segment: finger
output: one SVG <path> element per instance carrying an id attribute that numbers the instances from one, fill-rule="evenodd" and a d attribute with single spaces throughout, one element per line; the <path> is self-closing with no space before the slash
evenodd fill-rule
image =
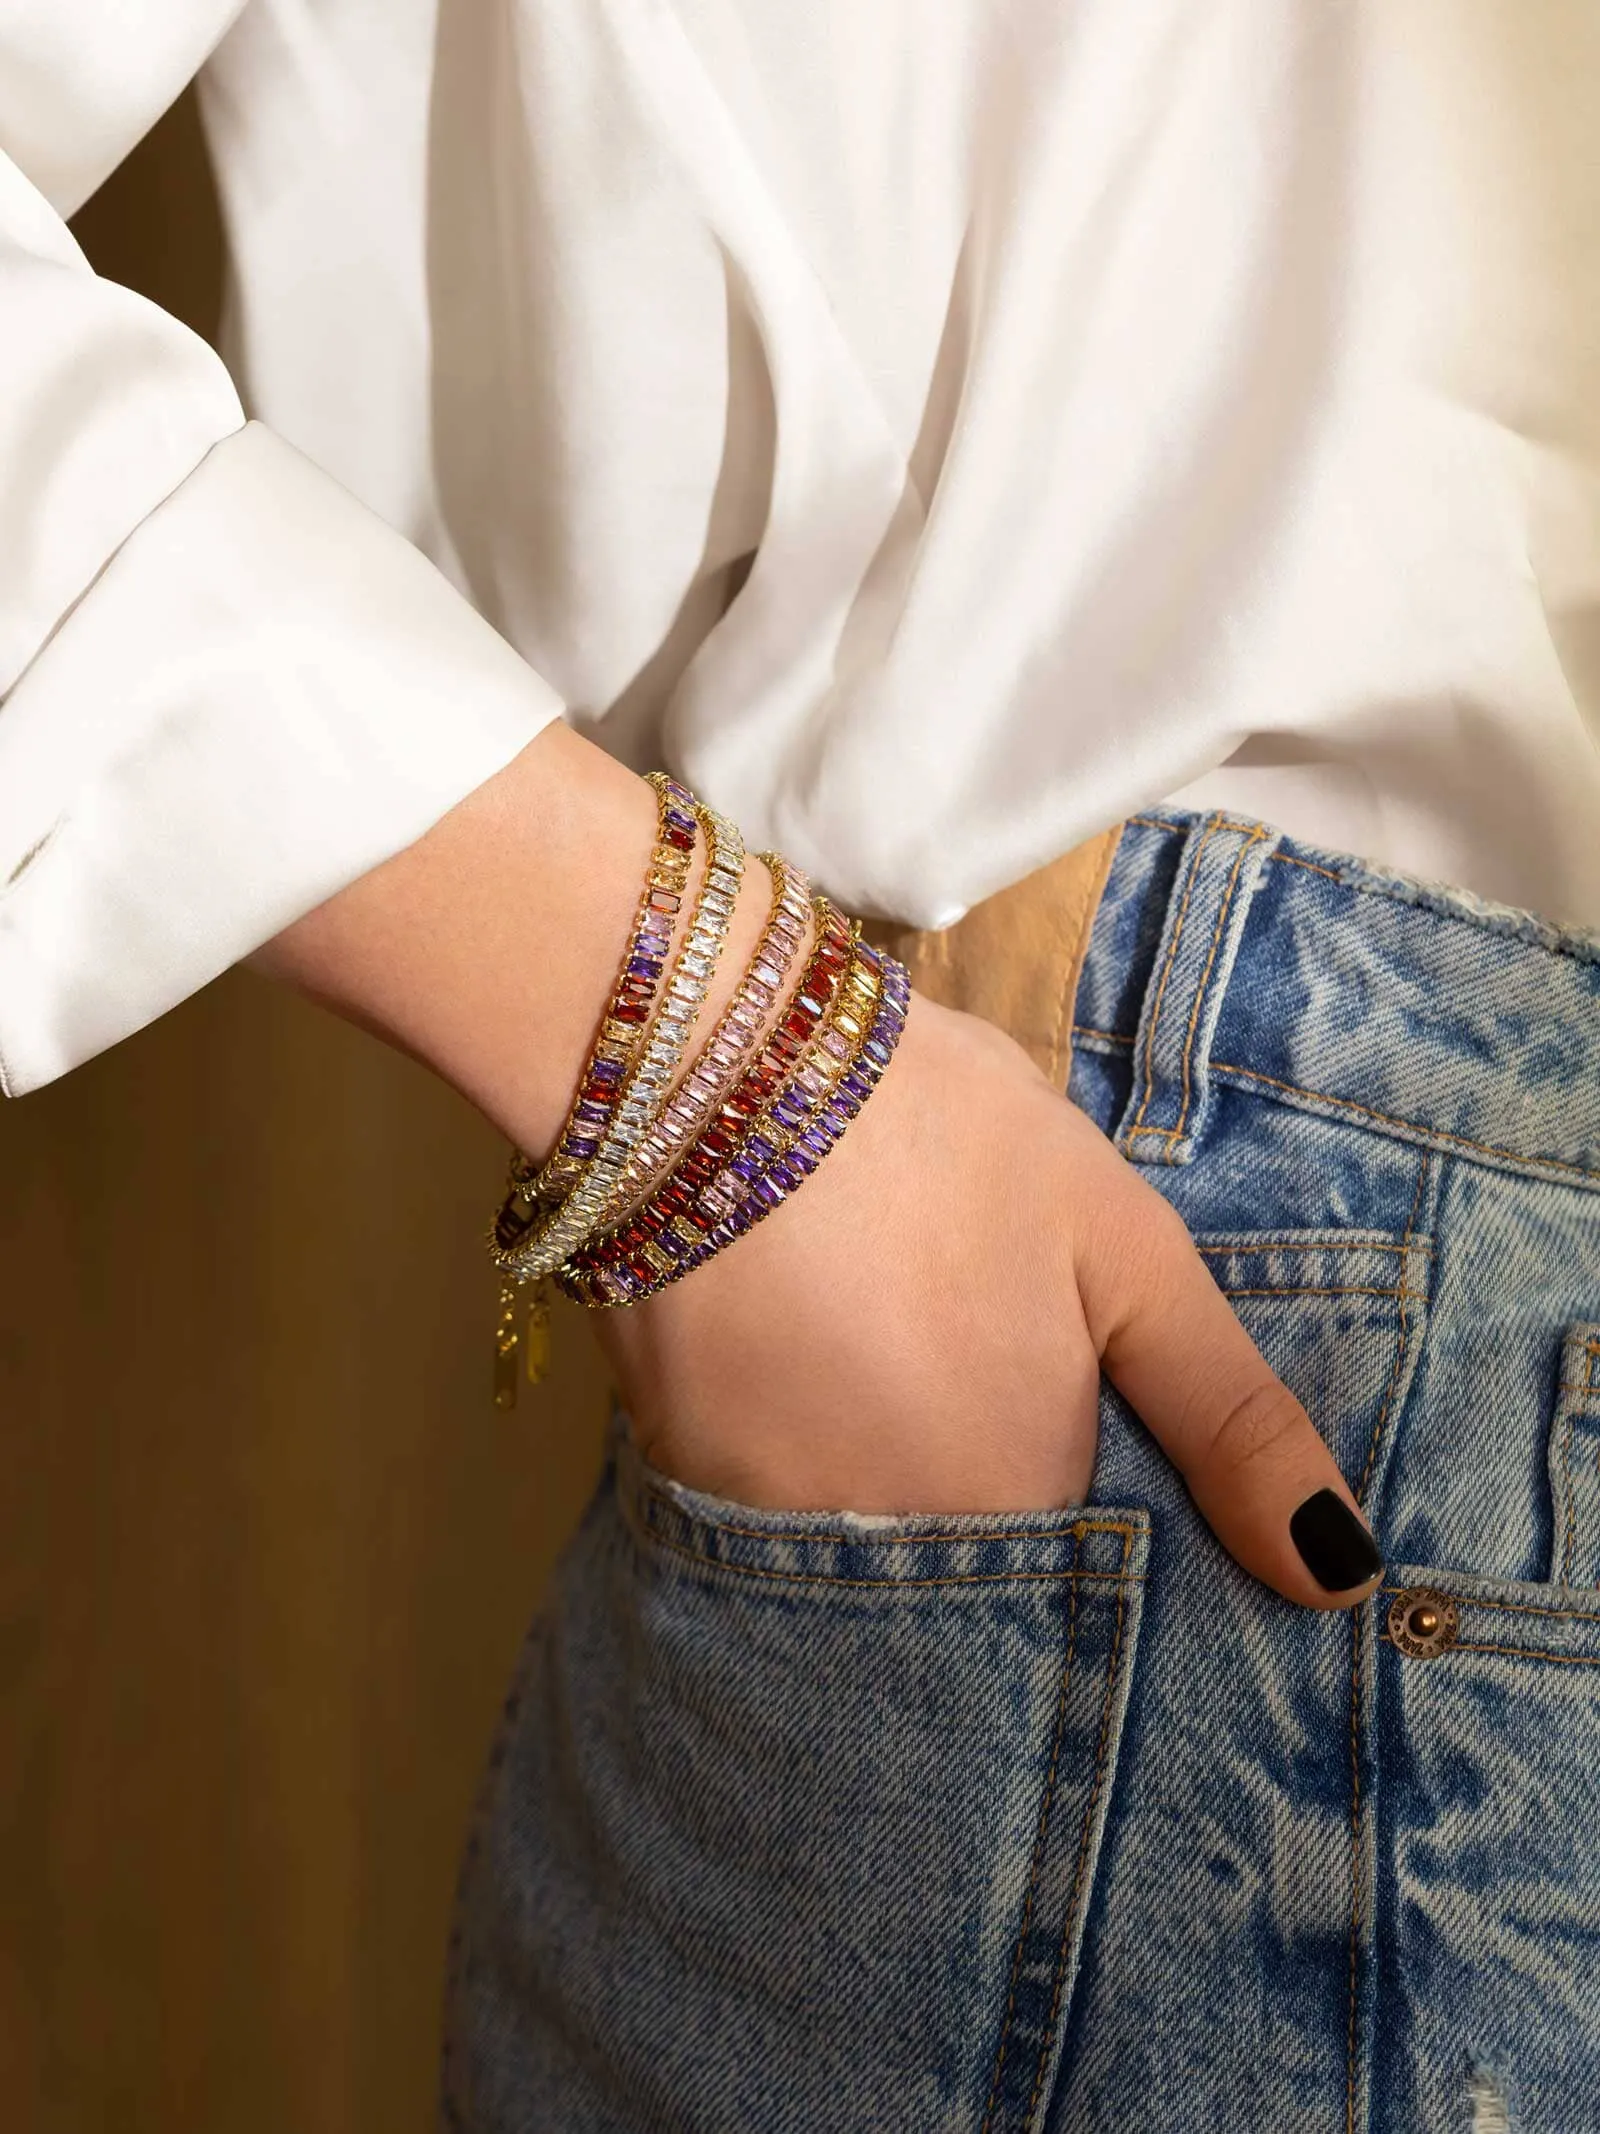
<path id="1" fill-rule="evenodd" d="M 1104 1221 L 1079 1255 L 1079 1291 L 1103 1369 L 1181 1471 L 1200 1510 L 1225 1546 L 1246 1569 L 1293 1601 L 1315 1608 L 1345 1608 L 1368 1596 L 1383 1574 L 1378 1549 L 1327 1447 L 1299 1403 L 1270 1370 L 1219 1291 L 1181 1221 L 1154 1191 L 1124 1171 Z"/>

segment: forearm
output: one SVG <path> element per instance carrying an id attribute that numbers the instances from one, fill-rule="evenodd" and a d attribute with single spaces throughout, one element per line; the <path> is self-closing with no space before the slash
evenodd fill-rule
<path id="1" fill-rule="evenodd" d="M 655 833 L 656 803 L 647 784 L 559 722 L 548 728 L 503 771 L 467 797 L 418 842 L 364 876 L 270 941 L 252 961 L 307 995 L 421 1060 L 470 1099 L 520 1147 L 541 1158 L 553 1142 L 618 972 Z M 745 964 L 762 924 L 766 903 L 764 874 L 749 868 L 706 1015 L 713 1015 Z"/>

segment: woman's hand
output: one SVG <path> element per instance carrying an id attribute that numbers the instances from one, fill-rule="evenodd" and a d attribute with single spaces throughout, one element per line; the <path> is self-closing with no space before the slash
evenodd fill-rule
<path id="1" fill-rule="evenodd" d="M 1376 1558 L 1326 1447 L 1239 1327 L 1173 1212 L 995 1028 L 917 999 L 896 1057 L 861 1115 L 803 1190 L 737 1244 L 648 1303 L 600 1317 L 644 1449 L 673 1475 L 714 1492 L 773 1507 L 958 1512 L 1052 1507 L 1082 1500 L 1094 1459 L 1099 1370 L 1107 1372 L 1183 1471 L 1203 1513 L 1242 1564 L 1290 1597 L 1314 1606 L 1348 1605 L 1376 1583 Z M 254 961 L 432 1066 L 526 1150 L 549 1148 L 614 976 L 656 819 L 649 787 L 559 723 L 418 840 L 285 930 Z M 761 931 L 765 892 L 746 878 L 708 1018 L 718 1012 Z M 1296 1551 L 1289 1519 L 1311 1497 L 1323 1547 L 1361 1582 L 1331 1596 Z"/>
<path id="2" fill-rule="evenodd" d="M 1322 1440 L 1239 1326 L 1176 1215 L 1008 1038 L 987 1024 L 917 998 L 895 1061 L 855 1124 L 805 1187 L 744 1239 L 643 1305 L 597 1315 L 644 1453 L 684 1483 L 750 1504 L 799 1509 L 963 1513 L 1037 1508 L 1081 1502 L 1094 1464 L 1100 1371 L 1120 1389 L 1182 1471 L 1202 1512 L 1240 1563 L 1290 1598 L 1317 1607 L 1348 1605 L 1373 1587 L 1377 1552 L 1359 1582 L 1332 1594 L 1312 1576 L 1289 1530 L 1296 1508 L 1326 1490 L 1322 1522 L 1354 1505 Z"/>

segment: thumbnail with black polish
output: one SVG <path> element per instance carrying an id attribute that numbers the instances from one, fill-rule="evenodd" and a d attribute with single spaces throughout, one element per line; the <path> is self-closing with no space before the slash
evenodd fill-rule
<path id="1" fill-rule="evenodd" d="M 1364 1585 L 1382 1569 L 1382 1558 L 1369 1532 L 1336 1491 L 1326 1487 L 1305 1500 L 1290 1517 L 1290 1534 L 1305 1564 L 1320 1586 L 1333 1593 Z"/>

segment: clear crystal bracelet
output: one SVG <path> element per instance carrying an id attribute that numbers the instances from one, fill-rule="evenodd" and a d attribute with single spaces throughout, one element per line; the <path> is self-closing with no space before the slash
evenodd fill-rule
<path id="1" fill-rule="evenodd" d="M 654 1192 L 685 1149 L 694 1141 L 759 1043 L 795 957 L 811 926 L 811 890 L 805 874 L 788 866 L 779 855 L 761 855 L 772 876 L 773 896 L 769 919 L 746 972 L 712 1034 L 685 1073 L 668 1103 L 625 1165 L 616 1191 L 596 1226 L 609 1229 Z"/>
<path id="2" fill-rule="evenodd" d="M 692 854 L 696 821 L 708 831 L 710 853 L 683 942 L 649 1023 L 640 1025 L 641 1003 L 653 998 L 660 978 L 640 965 L 660 967 L 660 953 L 640 957 L 634 943 L 555 1155 L 535 1176 L 525 1163 L 513 1163 L 511 1185 L 490 1233 L 489 1251 L 503 1278 L 495 1348 L 495 1401 L 504 1408 L 515 1401 L 521 1287 L 540 1283 L 528 1307 L 526 1340 L 529 1375 L 541 1375 L 548 1348 L 548 1304 L 541 1283 L 597 1226 L 629 1154 L 654 1122 L 669 1092 L 696 1017 L 704 1002 L 732 917 L 745 857 L 742 837 L 733 825 L 656 773 L 663 823 L 675 848 Z M 626 1063 L 621 1074 L 611 1073 L 594 1097 L 596 1062 L 620 1020 Z M 676 797 L 691 800 L 687 846 Z M 653 854 L 645 901 L 649 905 L 657 862 Z M 648 994 L 627 993 L 629 985 L 649 987 Z M 592 1121 L 581 1108 L 587 1103 L 599 1114 Z"/>
<path id="3" fill-rule="evenodd" d="M 772 879 L 772 900 L 763 934 L 729 1003 L 686 1071 L 681 1065 L 725 947 L 746 855 L 737 829 L 663 774 L 654 773 L 660 819 L 645 890 L 621 974 L 552 1155 L 541 1168 L 519 1155 L 488 1243 L 503 1280 L 496 1343 L 495 1404 L 508 1408 L 515 1400 L 519 1346 L 526 1350 L 529 1377 L 541 1376 L 548 1345 L 548 1283 L 594 1308 L 634 1303 L 675 1281 L 745 1234 L 799 1187 L 835 1145 L 880 1080 L 904 1028 L 910 982 L 902 964 L 861 942 L 860 929 L 776 854 L 761 855 Z M 669 975 L 667 963 L 701 830 L 708 844 L 705 872 Z M 533 1290 L 526 1341 L 518 1329 L 524 1288 Z M 792 991 L 783 990 L 810 934 L 811 947 Z"/>

